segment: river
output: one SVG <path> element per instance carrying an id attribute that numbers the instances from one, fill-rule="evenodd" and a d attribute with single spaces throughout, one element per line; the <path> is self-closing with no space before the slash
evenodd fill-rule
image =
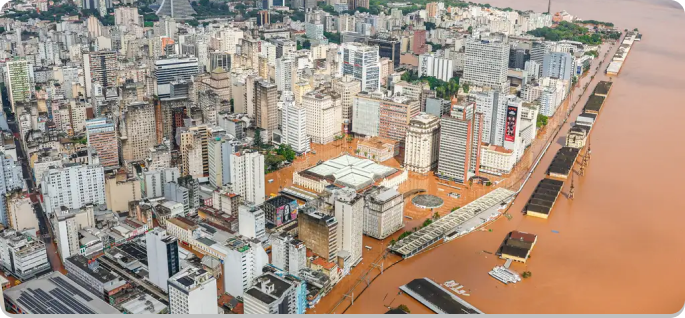
<path id="1" fill-rule="evenodd" d="M 684 189 L 685 174 L 681 165 L 685 160 L 681 126 L 685 120 L 685 109 L 682 94 L 685 83 L 685 13 L 677 3 L 667 0 L 553 0 L 552 12 L 565 10 L 582 18 L 613 22 L 619 28 L 639 28 L 644 40 L 635 44 L 619 76 L 615 78 L 613 88 L 591 136 L 592 158 L 584 177 L 576 176 L 575 200 L 570 201 L 561 195 L 548 220 L 526 217 L 519 213 L 549 163 L 549 155 L 544 159 L 511 208 L 512 220 L 503 218 L 488 227 L 492 232 L 475 232 L 397 264 L 376 279 L 345 313 L 384 313 L 388 306 L 407 305 L 412 313 L 431 313 L 427 308 L 405 295 L 398 295 L 398 287 L 417 277 L 429 277 L 439 283 L 452 279 L 465 286 L 472 296 L 463 298 L 486 313 L 674 313 L 682 309 L 685 299 L 685 260 L 685 240 L 679 235 L 685 220 L 685 214 L 677 199 Z M 513 270 L 532 272 L 532 277 L 518 284 L 506 286 L 491 278 L 486 272 L 503 262 L 482 250 L 495 251 L 507 233 L 516 230 L 537 234 L 538 241 L 527 264 L 513 264 Z M 546 11 L 547 1 L 534 0 L 486 1 L 496 7 L 510 7 L 521 10 Z M 551 150 L 555 152 L 563 141 L 561 137 Z M 598 75 L 590 88 L 605 75 Z"/>

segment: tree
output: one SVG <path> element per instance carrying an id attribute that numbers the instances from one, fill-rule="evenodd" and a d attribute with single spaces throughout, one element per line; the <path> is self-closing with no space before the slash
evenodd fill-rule
<path id="1" fill-rule="evenodd" d="M 396 243 L 395 239 L 391 239 L 391 241 L 389 243 L 390 246 L 394 245 Z"/>
<path id="2" fill-rule="evenodd" d="M 473 30 L 472 26 L 470 26 L 467 28 L 467 32 L 470 34 L 472 34 Z"/>
<path id="3" fill-rule="evenodd" d="M 280 144 L 276 151 L 277 154 L 284 157 L 284 159 L 291 162 L 296 158 L 296 154 L 295 152 L 290 145 L 286 144 Z"/>
<path id="4" fill-rule="evenodd" d="M 528 278 L 532 276 L 532 273 L 530 271 L 526 271 L 522 273 L 522 278 Z"/>
<path id="5" fill-rule="evenodd" d="M 440 217 L 439 213 L 436 211 L 433 215 L 433 217 L 432 215 L 433 220 L 438 220 Z"/>
<path id="6" fill-rule="evenodd" d="M 302 48 L 306 49 L 310 49 L 311 47 L 311 43 L 308 39 L 306 40 L 302 43 Z"/>
<path id="7" fill-rule="evenodd" d="M 433 30 L 436 29 L 436 24 L 431 22 L 424 22 L 424 25 L 427 31 Z"/>
<path id="8" fill-rule="evenodd" d="M 463 84 L 462 86 L 464 93 L 468 93 L 470 88 L 469 84 L 465 84 L 467 83 Z"/>
<path id="9" fill-rule="evenodd" d="M 261 148 L 262 146 L 261 130 L 256 128 L 254 136 L 254 141 L 253 146 L 257 148 Z"/>
<path id="10" fill-rule="evenodd" d="M 431 219 L 427 219 L 423 222 L 422 227 L 425 227 L 431 224 L 432 224 L 433 221 Z"/>
<path id="11" fill-rule="evenodd" d="M 405 305 L 403 304 L 399 304 L 401 305 L 398 305 L 395 309 L 401 310 L 407 313 L 411 313 L 410 312 L 409 308 Z"/>
<path id="12" fill-rule="evenodd" d="M 548 117 L 541 114 L 538 114 L 536 123 L 536 127 L 539 128 L 546 126 L 548 123 Z"/>

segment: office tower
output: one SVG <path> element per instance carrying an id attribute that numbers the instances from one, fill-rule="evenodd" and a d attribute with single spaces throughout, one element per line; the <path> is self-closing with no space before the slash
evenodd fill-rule
<path id="1" fill-rule="evenodd" d="M 156 198 L 165 196 L 165 184 L 176 180 L 180 177 L 180 173 L 177 167 L 171 168 L 159 168 L 155 170 L 150 170 L 143 173 L 144 186 L 143 197 L 146 198 Z"/>
<path id="2" fill-rule="evenodd" d="M 177 58 L 172 58 L 157 60 L 156 59 L 153 72 L 156 79 L 155 86 L 155 93 L 160 99 L 171 98 L 172 94 L 175 96 L 181 95 L 176 92 L 173 92 L 173 83 L 180 83 L 184 81 L 190 83 L 192 82 L 193 78 L 199 74 L 199 63 L 197 57 L 175 57 Z M 177 2 L 187 0 L 174 0 Z M 164 1 L 175 1 L 173 0 L 161 0 Z"/>
<path id="3" fill-rule="evenodd" d="M 532 47 L 530 51 L 530 61 L 536 62 L 540 67 L 539 72 L 536 77 L 542 76 L 542 66 L 544 63 L 544 57 L 553 50 L 554 46 L 555 46 L 553 42 L 533 42 Z"/>
<path id="4" fill-rule="evenodd" d="M 282 233 L 272 238 L 272 265 L 293 275 L 298 276 L 300 275 L 300 271 L 306 267 L 306 247 L 302 241 L 294 238 L 286 233 Z"/>
<path id="5" fill-rule="evenodd" d="M 524 86 L 529 83 L 530 83 L 535 80 L 537 80 L 542 72 L 541 67 L 541 65 L 536 62 L 532 60 L 525 62 L 524 71 L 524 76 L 522 85 Z"/>
<path id="6" fill-rule="evenodd" d="M 169 305 L 169 313 L 177 315 L 198 314 L 218 314 L 217 297 L 217 283 L 215 278 L 207 271 L 201 268 L 191 265 L 169 278 L 168 283 Z"/>
<path id="7" fill-rule="evenodd" d="M 276 84 L 278 91 L 293 91 L 294 85 L 297 81 L 297 62 L 295 59 L 288 57 L 276 58 L 275 70 L 276 76 Z"/>
<path id="8" fill-rule="evenodd" d="M 91 98 L 93 84 L 98 84 L 103 90 L 103 95 L 106 95 L 106 88 L 114 87 L 117 86 L 117 80 L 118 64 L 116 51 L 100 51 L 96 52 L 91 52 L 84 54 L 83 58 L 86 89 L 86 96 Z"/>
<path id="9" fill-rule="evenodd" d="M 49 215 L 50 223 L 60 257 L 64 261 L 72 255 L 80 254 L 82 246 L 79 235 L 79 231 L 86 228 L 91 228 L 95 227 L 94 211 L 93 213 L 94 206 L 89 204 L 83 207 L 74 209 L 64 206 L 61 207 Z"/>
<path id="10" fill-rule="evenodd" d="M 121 6 L 123 7 L 118 7 L 114 9 L 115 21 L 115 25 L 124 25 L 126 26 L 139 25 L 140 17 L 138 10 L 134 7 L 129 7 Z"/>
<path id="11" fill-rule="evenodd" d="M 403 217 L 404 200 L 402 194 L 393 188 L 374 188 L 366 194 L 365 199 L 363 222 L 363 233 L 368 236 L 382 240 L 400 229 L 404 226 Z"/>
<path id="12" fill-rule="evenodd" d="M 338 222 L 334 216 L 328 215 L 307 206 L 298 216 L 298 238 L 315 254 L 325 259 L 330 262 L 336 259 L 338 252 Z"/>
<path id="13" fill-rule="evenodd" d="M 168 235 L 165 229 L 158 227 L 145 234 L 148 268 L 154 269 L 148 271 L 150 283 L 151 282 L 166 292 L 168 292 L 168 279 L 178 273 L 180 269 L 179 260 L 178 245 L 177 238 Z"/>
<path id="14" fill-rule="evenodd" d="M 159 16 L 167 16 L 178 19 L 186 19 L 191 18 L 196 13 L 190 4 L 188 0 L 158 0 L 156 4 L 160 7 L 156 10 L 155 14 Z"/>
<path id="15" fill-rule="evenodd" d="M 154 114 L 154 109 L 153 105 L 147 102 L 133 102 L 126 107 L 124 117 L 124 124 L 125 132 L 122 137 L 122 148 L 123 158 L 126 162 L 135 161 L 140 161 L 145 160 L 148 156 L 150 148 L 156 146 L 156 124 Z"/>
<path id="16" fill-rule="evenodd" d="M 433 53 L 426 53 L 419 56 L 419 77 L 425 76 L 434 77 L 443 81 L 449 81 L 453 76 L 454 69 L 453 64 L 453 60 L 445 57 L 437 56 Z"/>
<path id="17" fill-rule="evenodd" d="M 7 212 L 7 206 L 6 202 L 7 198 L 6 194 L 15 190 L 25 188 L 22 172 L 22 166 L 17 164 L 11 156 L 7 156 L 4 152 L 0 152 L 0 222 L 5 226 L 9 226 L 9 222 Z"/>
<path id="18" fill-rule="evenodd" d="M 429 114 L 423 113 L 410 120 L 407 130 L 407 134 L 405 142 L 404 166 L 407 170 L 425 174 L 437 167 L 439 150 L 440 136 L 440 119 L 436 116 Z"/>
<path id="19" fill-rule="evenodd" d="M 99 205 L 100 204 L 105 204 L 105 193 L 104 170 L 102 166 L 98 165 L 65 164 L 63 168 L 50 169 L 43 174 L 41 185 L 41 192 L 44 198 L 44 203 L 45 213 L 49 215 L 62 207 L 70 209 L 77 209 L 89 204 Z"/>
<path id="20" fill-rule="evenodd" d="M 268 10 L 261 10 L 259 11 L 258 12 L 257 21 L 257 25 L 260 26 L 266 26 L 270 24 L 270 14 Z"/>
<path id="21" fill-rule="evenodd" d="M 254 82 L 254 97 L 255 123 L 257 127 L 266 130 L 267 140 L 271 140 L 271 135 L 274 130 L 278 129 L 278 108 L 277 110 L 278 96 L 276 84 L 270 83 L 268 80 L 260 79 Z"/>
<path id="22" fill-rule="evenodd" d="M 85 126 L 88 146 L 93 148 L 97 151 L 100 163 L 106 171 L 119 169 L 119 147 L 117 135 L 115 129 L 115 125 L 103 117 L 90 120 L 87 120 Z"/>
<path id="23" fill-rule="evenodd" d="M 264 315 L 271 314 L 297 314 L 297 296 L 296 288 L 293 283 L 272 273 L 267 273 L 256 278 L 254 285 L 246 291 L 244 298 L 244 314 L 260 314 Z"/>
<path id="24" fill-rule="evenodd" d="M 299 107 L 295 104 L 295 100 L 291 91 L 284 91 L 281 96 L 281 100 L 279 103 L 279 109 L 281 109 L 282 117 L 281 134 L 282 132 L 281 143 L 290 145 L 293 150 L 294 151 L 299 154 L 305 153 L 310 151 L 310 139 L 307 133 L 307 115 L 305 107 Z"/>
<path id="25" fill-rule="evenodd" d="M 426 4 L 426 12 L 427 16 L 433 18 L 437 18 L 438 16 L 438 3 L 436 2 L 431 2 Z"/>
<path id="26" fill-rule="evenodd" d="M 380 125 L 380 111 L 381 103 L 383 98 L 382 94 L 375 94 L 359 93 L 353 98 L 352 119 L 352 132 L 360 135 L 373 137 L 379 135 Z"/>
<path id="27" fill-rule="evenodd" d="M 235 153 L 230 155 L 230 181 L 233 191 L 243 197 L 245 201 L 256 205 L 260 205 L 265 201 L 264 156 L 257 152 L 245 152 L 241 153 Z"/>
<path id="28" fill-rule="evenodd" d="M 424 29 L 420 29 L 414 30 L 413 35 L 413 41 L 412 52 L 417 55 L 421 55 L 427 51 L 426 38 L 426 34 L 427 32 L 424 27 Z"/>
<path id="29" fill-rule="evenodd" d="M 203 133 L 197 130 L 188 130 L 181 132 L 180 136 L 181 172 L 182 176 L 190 175 L 196 177 L 203 177 L 204 173 L 203 168 L 203 157 L 202 140 L 207 137 L 205 132 L 204 136 Z"/>
<path id="30" fill-rule="evenodd" d="M 307 121 L 306 130 L 313 143 L 326 144 L 333 141 L 335 137 L 341 135 L 342 102 L 339 94 L 329 90 L 330 91 L 312 91 L 304 95 L 302 106 L 306 111 Z"/>
<path id="31" fill-rule="evenodd" d="M 218 188 L 226 184 L 231 182 L 230 177 L 230 155 L 236 152 L 239 145 L 237 141 L 227 136 L 221 136 L 210 139 L 208 143 L 209 175 L 209 181 L 211 185 Z"/>
<path id="32" fill-rule="evenodd" d="M 379 46 L 379 55 L 382 59 L 383 57 L 388 58 L 392 61 L 395 68 L 400 67 L 400 62 L 401 52 L 400 47 L 401 41 L 391 38 L 386 39 L 378 38 L 372 38 L 368 40 L 368 45 L 375 46 Z"/>
<path id="33" fill-rule="evenodd" d="M 385 138 L 400 142 L 401 147 L 403 147 L 407 128 L 411 119 L 420 113 L 420 105 L 418 100 L 411 99 L 405 96 L 395 96 L 390 98 L 385 98 L 380 102 L 379 131 L 379 136 Z"/>
<path id="34" fill-rule="evenodd" d="M 481 91 L 472 93 L 471 96 L 474 100 L 476 104 L 476 112 L 481 113 L 483 118 L 482 133 L 482 142 L 497 146 L 503 146 L 504 140 L 504 134 L 506 114 L 506 106 L 507 94 L 498 90 L 487 87 Z"/>
<path id="35" fill-rule="evenodd" d="M 164 195 L 165 199 L 179 203 L 183 204 L 183 211 L 186 216 L 190 211 L 191 207 L 189 189 L 186 188 L 173 181 L 164 184 Z"/>
<path id="36" fill-rule="evenodd" d="M 361 82 L 350 75 L 346 75 L 339 79 L 333 80 L 332 86 L 333 90 L 339 94 L 341 98 L 342 114 L 342 118 L 344 126 L 344 133 L 349 133 L 351 130 L 351 125 L 353 104 L 355 96 L 361 91 Z"/>
<path id="37" fill-rule="evenodd" d="M 268 264 L 268 256 L 260 242 L 239 236 L 235 236 L 226 241 L 225 246 L 227 250 L 223 265 L 224 272 L 223 275 L 225 292 L 235 297 L 244 297 L 245 291 L 249 289 L 255 278 L 261 275 L 264 266 Z M 216 294 L 213 299 L 216 303 Z"/>
<path id="38" fill-rule="evenodd" d="M 5 81 L 8 85 L 7 90 L 12 111 L 16 113 L 15 108 L 17 102 L 26 102 L 30 100 L 31 96 L 31 88 L 29 64 L 26 60 L 20 59 L 15 59 L 6 63 L 6 68 Z"/>
<path id="39" fill-rule="evenodd" d="M 509 46 L 505 39 L 483 39 L 471 38 L 466 41 L 465 50 L 464 73 L 460 83 L 478 86 L 487 86 L 504 89 L 506 88 L 507 77 L 509 56 Z"/>
<path id="40" fill-rule="evenodd" d="M 337 232 L 338 240 L 338 247 L 339 251 L 346 251 L 350 253 L 351 259 L 351 264 L 356 264 L 362 257 L 363 244 L 362 243 L 362 236 L 364 228 L 364 198 L 352 188 L 344 188 L 335 190 L 333 194 L 335 198 L 335 217 L 338 221 L 338 228 Z"/>
<path id="41" fill-rule="evenodd" d="M 572 77 L 573 71 L 572 67 L 573 61 L 573 57 L 568 53 L 552 52 L 545 55 L 543 60 L 542 69 L 542 77 L 548 77 L 561 80 L 570 81 Z"/>
<path id="42" fill-rule="evenodd" d="M 467 182 L 471 176 L 479 175 L 479 166 L 482 131 L 482 114 L 476 112 L 476 106 L 474 102 L 458 103 L 453 99 L 452 112 L 450 116 L 445 115 L 441 119 L 440 148 L 437 175 L 441 178 L 463 183 Z"/>
<path id="43" fill-rule="evenodd" d="M 338 65 L 338 72 L 339 76 L 350 75 L 361 82 L 362 87 L 362 91 L 369 92 L 374 92 L 380 88 L 380 60 L 378 47 L 365 45 L 357 43 L 344 43 L 339 46 L 338 53 L 340 55 Z"/>
<path id="44" fill-rule="evenodd" d="M 209 52 L 209 70 L 212 71 L 218 68 L 221 68 L 226 71 L 231 71 L 231 55 L 226 52 Z"/>
<path id="45" fill-rule="evenodd" d="M 265 227 L 266 223 L 264 211 L 258 207 L 253 205 L 240 205 L 238 209 L 239 233 L 240 235 L 250 239 L 262 240 L 265 235 Z"/>

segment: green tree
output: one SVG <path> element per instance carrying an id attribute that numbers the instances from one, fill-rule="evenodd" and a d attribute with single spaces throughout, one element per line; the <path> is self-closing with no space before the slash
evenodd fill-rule
<path id="1" fill-rule="evenodd" d="M 391 239 L 391 241 L 389 243 L 390 246 L 392 246 L 396 243 L 395 239 Z"/>
<path id="2" fill-rule="evenodd" d="M 467 83 L 463 84 L 462 86 L 464 93 L 468 93 L 470 88 L 469 84 L 465 84 Z"/>
<path id="3" fill-rule="evenodd" d="M 440 217 L 439 213 L 437 211 L 433 214 L 432 219 L 434 220 L 438 220 Z"/>
<path id="4" fill-rule="evenodd" d="M 538 114 L 536 123 L 536 127 L 539 128 L 546 126 L 548 123 L 548 117 L 541 114 Z"/>
<path id="5" fill-rule="evenodd" d="M 260 129 L 256 129 L 255 131 L 254 138 L 253 146 L 256 148 L 260 149 L 263 145 L 262 144 L 261 131 Z"/>
<path id="6" fill-rule="evenodd" d="M 277 154 L 282 156 L 288 161 L 292 162 L 296 157 L 296 153 L 289 144 L 280 144 L 276 151 Z"/>
<path id="7" fill-rule="evenodd" d="M 431 219 L 427 219 L 423 222 L 422 227 L 425 227 L 431 224 L 432 224 L 432 220 Z"/>
<path id="8" fill-rule="evenodd" d="M 409 308 L 405 305 L 403 304 L 399 304 L 401 305 L 398 305 L 395 309 L 401 310 L 409 314 L 410 312 Z"/>

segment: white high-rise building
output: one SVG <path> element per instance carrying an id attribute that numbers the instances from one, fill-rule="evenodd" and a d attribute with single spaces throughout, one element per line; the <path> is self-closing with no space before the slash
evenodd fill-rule
<path id="1" fill-rule="evenodd" d="M 350 75 L 345 75 L 341 79 L 333 81 L 332 86 L 333 90 L 337 92 L 341 96 L 342 114 L 342 119 L 347 129 L 346 134 L 350 129 L 349 124 L 351 123 L 354 98 L 361 90 L 361 82 Z"/>
<path id="2" fill-rule="evenodd" d="M 18 165 L 10 155 L 0 152 L 0 222 L 7 227 L 9 225 L 7 212 L 6 195 L 7 193 L 17 189 L 24 189 L 25 186 L 23 178 L 21 165 Z"/>
<path id="3" fill-rule="evenodd" d="M 507 77 L 509 57 L 509 45 L 505 39 L 500 39 L 471 38 L 466 41 L 465 50 L 464 74 L 459 83 L 477 86 L 504 87 L 507 81 Z"/>
<path id="4" fill-rule="evenodd" d="M 208 154 L 209 180 L 210 184 L 215 187 L 219 187 L 231 182 L 230 175 L 230 157 L 236 150 L 238 146 L 238 142 L 228 136 L 223 136 L 210 139 L 208 143 Z"/>
<path id="5" fill-rule="evenodd" d="M 265 183 L 264 156 L 256 152 L 244 152 L 242 153 L 235 153 L 230 155 L 230 182 L 233 192 L 242 196 L 246 202 L 256 205 L 261 205 L 265 200 Z"/>
<path id="6" fill-rule="evenodd" d="M 262 240 L 265 235 L 265 230 L 266 220 L 264 211 L 255 206 L 240 205 L 238 209 L 239 213 L 238 217 L 239 225 L 239 234 L 247 238 Z"/>
<path id="7" fill-rule="evenodd" d="M 504 138 L 504 128 L 506 112 L 506 103 L 507 95 L 497 90 L 488 87 L 481 91 L 474 92 L 470 95 L 475 99 L 476 105 L 476 112 L 481 113 L 483 118 L 482 133 L 481 142 L 499 146 L 503 146 Z"/>
<path id="8" fill-rule="evenodd" d="M 180 268 L 179 261 L 177 238 L 168 235 L 165 229 L 158 227 L 145 234 L 146 241 L 148 268 L 154 268 L 154 270 L 149 270 L 149 280 L 164 291 L 168 291 L 168 282 L 169 278 L 179 272 Z"/>
<path id="9" fill-rule="evenodd" d="M 36 276 L 50 271 L 51 267 L 49 262 L 45 245 L 42 240 L 35 237 L 35 229 L 30 229 L 24 232 L 20 232 L 9 229 L 0 232 L 0 264 L 5 271 L 9 271 L 15 277 L 21 280 L 26 281 Z"/>
<path id="10" fill-rule="evenodd" d="M 440 121 L 438 117 L 427 113 L 423 113 L 411 119 L 407 130 L 407 134 L 405 142 L 405 148 L 404 165 L 407 170 L 424 174 L 437 168 L 438 160 L 440 137 Z"/>
<path id="11" fill-rule="evenodd" d="M 563 80 L 570 81 L 572 77 L 573 71 L 572 64 L 573 66 L 573 57 L 570 53 L 552 52 L 545 55 L 543 59 L 542 70 L 542 77 L 548 77 Z"/>
<path id="12" fill-rule="evenodd" d="M 341 134 L 342 127 L 341 123 L 342 119 L 342 106 L 340 96 L 336 93 L 331 91 L 327 92 L 313 91 L 303 95 L 303 107 L 306 111 L 307 121 L 307 133 L 310 137 L 313 143 L 324 144 L 334 141 L 335 137 Z"/>
<path id="13" fill-rule="evenodd" d="M 72 255 L 81 253 L 81 245 L 78 233 L 81 229 L 95 227 L 94 210 L 94 205 L 88 205 L 84 207 L 76 209 L 61 208 L 54 212 L 50 215 L 51 223 L 59 254 L 63 261 Z"/>
<path id="14" fill-rule="evenodd" d="M 215 278 L 207 271 L 198 267 L 190 266 L 177 273 L 168 280 L 169 313 L 176 315 L 199 314 L 218 314 L 217 297 L 217 283 Z"/>
<path id="15" fill-rule="evenodd" d="M 237 28 L 230 27 L 222 30 L 219 33 L 221 41 L 220 46 L 221 51 L 234 55 L 237 53 L 237 47 L 240 43 L 244 35 L 243 31 Z"/>
<path id="16" fill-rule="evenodd" d="M 339 56 L 338 67 L 338 72 L 339 76 L 350 75 L 361 82 L 362 91 L 373 92 L 380 88 L 380 68 L 381 70 L 379 51 L 378 47 L 374 46 L 370 46 L 352 42 L 353 43 L 344 43 L 339 46 L 338 52 Z"/>
<path id="17" fill-rule="evenodd" d="M 363 229 L 364 234 L 371 237 L 382 240 L 400 229 L 404 226 L 403 217 L 404 200 L 402 194 L 393 188 L 379 188 L 371 191 L 366 195 L 365 199 Z"/>
<path id="18" fill-rule="evenodd" d="M 296 276 L 300 276 L 300 271 L 306 267 L 306 247 L 302 241 L 294 238 L 286 233 L 283 233 L 272 238 L 272 264 L 276 267 L 289 273 Z"/>
<path id="19" fill-rule="evenodd" d="M 281 129 L 282 135 L 281 143 L 290 145 L 293 150 L 298 153 L 305 153 L 310 151 L 310 139 L 307 133 L 307 116 L 305 108 L 297 106 L 292 92 L 288 91 L 284 91 L 281 96 L 281 100 L 278 107 L 281 109 L 282 119 L 282 125 Z"/>
<path id="20" fill-rule="evenodd" d="M 241 237 L 232 237 L 225 243 L 227 251 L 223 267 L 224 271 L 223 275 L 225 292 L 236 297 L 244 297 L 246 291 L 253 283 L 255 278 L 261 275 L 263 268 L 268 262 L 268 256 L 260 242 L 255 240 L 251 240 Z"/>
<path id="21" fill-rule="evenodd" d="M 93 204 L 97 205 L 106 203 L 105 185 L 104 178 L 104 169 L 99 165 L 66 164 L 63 168 L 51 169 L 43 174 L 41 185 L 41 192 L 44 198 L 45 213 L 49 215 L 63 207 L 70 209 L 78 209 L 88 204 Z"/>
<path id="22" fill-rule="evenodd" d="M 363 247 L 362 240 L 364 225 L 364 198 L 353 189 L 349 188 L 343 188 L 335 191 L 333 196 L 335 201 L 334 205 L 335 217 L 338 221 L 338 247 L 339 251 L 346 251 L 350 253 L 351 259 L 351 264 L 355 264 L 361 260 Z"/>
<path id="23" fill-rule="evenodd" d="M 176 181 L 182 174 L 177 170 L 179 169 L 175 167 L 171 168 L 152 170 L 143 172 L 144 185 L 142 194 L 144 198 L 156 198 L 164 196 L 164 185 L 168 182 Z"/>
<path id="24" fill-rule="evenodd" d="M 297 310 L 298 304 L 297 305 L 298 297 L 296 287 L 293 283 L 272 273 L 268 273 L 256 278 L 254 285 L 245 293 L 244 300 L 244 313 L 248 315 L 255 314 L 265 315 L 272 314 L 298 314 Z"/>
<path id="25" fill-rule="evenodd" d="M 450 80 L 453 76 L 454 69 L 453 60 L 445 57 L 436 56 L 434 53 L 426 53 L 419 56 L 419 76 L 431 76 L 446 82 Z"/>
<path id="26" fill-rule="evenodd" d="M 275 77 L 276 84 L 278 91 L 293 91 L 294 85 L 297 81 L 297 61 L 290 57 L 282 57 L 275 60 Z"/>

